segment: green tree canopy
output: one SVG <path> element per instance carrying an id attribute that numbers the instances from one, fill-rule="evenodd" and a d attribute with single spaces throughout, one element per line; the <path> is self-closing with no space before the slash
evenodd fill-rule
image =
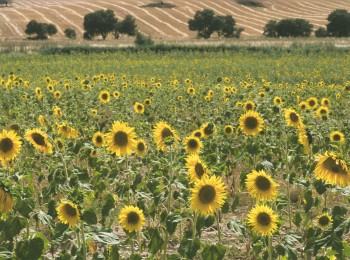
<path id="1" fill-rule="evenodd" d="M 131 36 L 135 36 L 137 31 L 137 27 L 136 22 L 134 17 L 130 15 L 126 15 L 124 19 L 122 21 L 118 22 L 117 23 L 115 28 L 113 34 L 115 37 L 115 38 L 119 38 L 120 33 L 121 34 L 125 34 Z"/>
<path id="2" fill-rule="evenodd" d="M 304 19 L 294 18 L 286 18 L 279 21 L 271 20 L 265 25 L 263 34 L 268 37 L 306 37 L 310 36 L 311 32 L 312 32 L 313 26 L 310 22 Z"/>
<path id="3" fill-rule="evenodd" d="M 327 19 L 329 22 L 327 25 L 327 31 L 329 36 L 340 37 L 346 37 L 350 36 L 350 14 L 347 10 L 343 9 L 336 9 L 328 15 Z"/>
<path id="4" fill-rule="evenodd" d="M 86 32 L 90 37 L 94 37 L 98 35 L 101 35 L 103 39 L 105 39 L 109 33 L 114 31 L 115 28 L 118 21 L 118 19 L 116 18 L 113 10 L 108 9 L 106 10 L 98 10 L 94 12 L 88 14 L 84 16 L 84 20 L 83 25 Z"/>
<path id="5" fill-rule="evenodd" d="M 40 23 L 35 20 L 31 20 L 27 25 L 25 31 L 26 34 L 31 35 L 35 34 L 37 35 L 33 38 L 36 39 L 47 39 L 48 37 L 57 33 L 57 29 L 55 25 L 54 24 L 44 23 Z"/>

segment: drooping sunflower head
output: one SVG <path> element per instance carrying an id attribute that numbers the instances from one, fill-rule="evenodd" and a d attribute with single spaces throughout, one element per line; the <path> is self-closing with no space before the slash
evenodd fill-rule
<path id="1" fill-rule="evenodd" d="M 198 211 L 203 215 L 214 215 L 216 211 L 220 209 L 224 203 L 227 196 L 226 186 L 220 177 L 213 176 L 209 177 L 205 175 L 201 179 L 196 181 L 193 188 L 191 188 L 191 196 L 190 200 L 191 202 L 191 206 L 193 210 Z"/>
<path id="2" fill-rule="evenodd" d="M 242 130 L 245 135 L 255 135 L 259 133 L 262 129 L 264 123 L 263 119 L 258 112 L 252 111 L 248 111 L 248 112 L 242 115 L 241 116 L 239 120 L 240 124 L 240 129 Z"/>
<path id="3" fill-rule="evenodd" d="M 100 92 L 98 97 L 100 102 L 105 103 L 105 104 L 109 102 L 110 102 L 110 92 L 108 90 L 104 90 Z"/>
<path id="4" fill-rule="evenodd" d="M 72 202 L 62 200 L 56 209 L 58 214 L 58 217 L 61 222 L 65 224 L 67 224 L 71 227 L 75 227 L 77 223 L 80 219 L 80 213 L 77 205 Z"/>
<path id="5" fill-rule="evenodd" d="M 93 135 L 92 140 L 93 144 L 97 147 L 101 147 L 104 146 L 105 142 L 105 136 L 104 134 L 100 132 L 97 132 Z"/>
<path id="6" fill-rule="evenodd" d="M 40 115 L 39 114 L 38 120 L 40 124 L 42 127 L 46 127 L 46 121 L 44 116 Z"/>
<path id="7" fill-rule="evenodd" d="M 117 121 L 113 124 L 111 132 L 107 135 L 107 140 L 108 150 L 112 153 L 114 153 L 119 156 L 123 156 L 131 154 L 135 146 L 136 140 L 135 142 L 136 135 L 135 130 L 133 127 L 129 127 L 126 123 Z"/>
<path id="8" fill-rule="evenodd" d="M 202 131 L 204 135 L 204 138 L 207 138 L 214 135 L 215 133 L 215 125 L 213 123 L 209 122 L 204 124 L 201 126 Z"/>
<path id="9" fill-rule="evenodd" d="M 345 137 L 343 133 L 339 131 L 334 131 L 330 133 L 329 136 L 331 142 L 335 142 L 344 143 L 345 141 Z"/>
<path id="10" fill-rule="evenodd" d="M 0 133 L 0 160 L 4 162 L 10 161 L 14 159 L 19 153 L 21 148 L 22 142 L 20 141 L 20 137 L 16 135 L 16 133 L 12 130 L 8 131 L 4 130 Z"/>
<path id="11" fill-rule="evenodd" d="M 252 172 L 248 174 L 245 182 L 247 190 L 248 190 L 250 195 L 257 200 L 267 201 L 271 201 L 277 197 L 277 190 L 278 184 L 272 179 L 270 175 L 267 174 L 263 171 L 257 171 L 253 170 Z"/>
<path id="12" fill-rule="evenodd" d="M 0 186 L 0 213 L 7 213 L 11 211 L 13 207 L 14 203 L 13 198 L 12 198 L 10 193 L 6 188 L 1 185 Z"/>
<path id="13" fill-rule="evenodd" d="M 322 229 L 326 229 L 331 225 L 332 225 L 333 220 L 332 216 L 327 213 L 324 213 L 322 214 L 318 216 L 317 216 L 316 220 L 317 222 L 317 226 L 321 228 Z"/>
<path id="14" fill-rule="evenodd" d="M 142 210 L 140 209 L 136 206 L 125 206 L 121 211 L 119 215 L 119 223 L 123 228 L 129 232 L 137 231 L 141 230 L 145 222 L 145 218 Z"/>
<path id="15" fill-rule="evenodd" d="M 36 129 L 28 130 L 25 132 L 25 136 L 26 140 L 30 142 L 35 148 L 42 152 L 47 154 L 51 154 L 52 152 L 52 145 L 48 140 L 48 138 L 46 134 L 42 131 L 36 128 L 34 128 Z"/>
<path id="16" fill-rule="evenodd" d="M 147 147 L 146 143 L 143 139 L 139 138 L 140 139 L 136 140 L 136 154 L 140 156 L 144 156 L 146 153 Z"/>
<path id="17" fill-rule="evenodd" d="M 135 112 L 139 114 L 143 114 L 145 110 L 144 105 L 138 102 L 135 102 L 133 106 Z"/>
<path id="18" fill-rule="evenodd" d="M 231 125 L 225 125 L 224 128 L 224 133 L 229 136 L 234 134 L 234 127 Z"/>
<path id="19" fill-rule="evenodd" d="M 163 121 L 161 121 L 156 124 L 154 131 L 154 140 L 157 145 L 157 148 L 162 151 L 167 151 L 167 147 L 178 143 L 180 139 L 175 130 L 172 129 L 170 125 Z"/>
<path id="20" fill-rule="evenodd" d="M 315 109 L 318 105 L 318 101 L 316 97 L 311 97 L 306 100 L 309 110 L 310 109 Z"/>
<path id="21" fill-rule="evenodd" d="M 249 212 L 248 217 L 248 225 L 252 227 L 253 232 L 261 235 L 266 236 L 270 235 L 276 231 L 277 229 L 277 225 L 278 217 L 271 208 L 265 205 L 257 205 Z"/>
<path id="22" fill-rule="evenodd" d="M 186 150 L 189 154 L 198 154 L 200 150 L 203 146 L 203 144 L 200 140 L 200 139 L 192 135 L 188 136 L 187 136 L 184 141 L 184 145 Z"/>
<path id="23" fill-rule="evenodd" d="M 243 107 L 245 111 L 250 111 L 255 109 L 255 103 L 253 101 L 249 100 L 247 101 L 243 104 Z"/>
<path id="24" fill-rule="evenodd" d="M 290 109 L 290 108 L 285 110 L 285 119 L 287 123 L 288 126 L 292 126 L 297 128 L 298 127 L 303 124 L 300 116 L 294 109 Z"/>
<path id="25" fill-rule="evenodd" d="M 330 184 L 337 185 L 344 187 L 348 186 L 350 183 L 350 173 L 347 165 L 345 161 L 341 159 L 341 157 L 333 152 L 326 151 L 324 155 L 319 154 L 315 156 L 317 164 L 314 171 L 315 176 L 319 179 L 321 179 Z"/>
<path id="26" fill-rule="evenodd" d="M 186 158 L 186 164 L 185 166 L 188 170 L 188 174 L 190 178 L 190 182 L 192 183 L 203 177 L 204 175 L 208 175 L 210 172 L 207 167 L 205 163 L 201 161 L 201 160 L 198 155 L 199 154 L 192 154 Z"/>

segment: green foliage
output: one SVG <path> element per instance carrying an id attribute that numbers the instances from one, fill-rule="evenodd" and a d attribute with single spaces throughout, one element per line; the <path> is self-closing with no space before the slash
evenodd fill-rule
<path id="1" fill-rule="evenodd" d="M 27 25 L 25 31 L 26 34 L 31 35 L 36 34 L 32 39 L 47 39 L 48 37 L 57 33 L 57 29 L 55 25 L 53 24 L 44 23 L 40 23 L 35 20 L 31 20 Z"/>
<path id="2" fill-rule="evenodd" d="M 226 252 L 226 248 L 225 246 L 220 244 L 215 244 L 217 245 L 205 245 L 205 246 L 201 254 L 201 255 L 203 259 L 218 260 L 222 260 L 224 257 Z"/>
<path id="3" fill-rule="evenodd" d="M 255 0 L 236 0 L 236 2 L 242 5 L 250 7 L 265 7 L 265 5 L 259 1 Z"/>
<path id="4" fill-rule="evenodd" d="M 124 19 L 121 21 L 116 23 L 116 25 L 114 29 L 113 35 L 118 39 L 120 34 L 125 34 L 129 36 L 135 36 L 137 32 L 137 27 L 136 22 L 134 17 L 130 15 L 126 15 Z"/>
<path id="5" fill-rule="evenodd" d="M 118 21 L 118 19 L 116 18 L 113 10 L 108 9 L 106 10 L 98 10 L 94 12 L 88 14 L 84 16 L 84 21 L 83 23 L 84 29 L 89 37 L 93 38 L 94 37 L 100 35 L 102 36 L 102 39 L 106 39 L 109 33 L 113 32 L 114 28 L 115 28 Z"/>
<path id="6" fill-rule="evenodd" d="M 278 37 L 277 28 L 278 21 L 274 20 L 269 20 L 266 24 L 264 28 L 264 30 L 263 35 L 267 37 Z"/>
<path id="7" fill-rule="evenodd" d="M 329 36 L 338 37 L 346 37 L 350 36 L 350 13 L 345 9 L 336 9 L 328 15 L 327 19 L 329 23 L 327 25 L 327 31 L 329 35 Z"/>
<path id="8" fill-rule="evenodd" d="M 135 41 L 136 46 L 150 46 L 154 45 L 154 42 L 150 36 L 146 36 L 140 32 L 136 32 L 136 36 Z"/>
<path id="9" fill-rule="evenodd" d="M 275 20 L 271 20 L 265 25 L 263 34 L 268 37 L 309 37 L 312 31 L 313 25 L 308 21 L 304 19 L 294 18 L 286 18 L 276 22 Z"/>
<path id="10" fill-rule="evenodd" d="M 324 37 L 325 37 L 329 36 L 326 28 L 322 27 L 319 27 L 315 32 L 315 36 L 319 38 Z"/>
<path id="11" fill-rule="evenodd" d="M 18 260 L 26 260 L 30 259 L 32 260 L 36 260 L 40 258 L 43 252 L 44 248 L 44 241 L 39 237 L 35 237 L 35 238 L 27 240 L 23 240 L 18 243 L 16 247 L 15 253 Z"/>
<path id="12" fill-rule="evenodd" d="M 75 39 L 76 37 L 76 32 L 75 30 L 71 28 L 66 28 L 64 32 L 66 38 L 67 37 L 69 39 Z"/>

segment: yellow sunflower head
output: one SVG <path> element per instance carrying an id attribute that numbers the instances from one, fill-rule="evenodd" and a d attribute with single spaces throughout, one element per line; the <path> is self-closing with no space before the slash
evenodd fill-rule
<path id="1" fill-rule="evenodd" d="M 309 110 L 310 109 L 314 109 L 318 106 L 318 102 L 317 98 L 313 97 L 311 97 L 306 100 Z"/>
<path id="2" fill-rule="evenodd" d="M 140 156 L 144 156 L 146 154 L 147 146 L 144 140 L 140 138 L 137 140 L 136 141 L 136 154 Z"/>
<path id="3" fill-rule="evenodd" d="M 306 110 L 308 107 L 308 105 L 306 101 L 303 101 L 299 103 L 299 108 L 302 110 Z"/>
<path id="4" fill-rule="evenodd" d="M 234 133 L 234 127 L 231 125 L 225 125 L 224 128 L 224 133 L 229 136 L 229 135 L 233 135 Z"/>
<path id="5" fill-rule="evenodd" d="M 75 129 L 69 126 L 65 123 L 63 123 L 57 126 L 57 133 L 60 134 L 63 138 L 70 139 L 74 139 L 78 137 L 79 136 L 79 132 Z"/>
<path id="6" fill-rule="evenodd" d="M 305 152 L 309 154 L 311 153 L 311 149 L 310 145 L 312 144 L 312 136 L 309 130 L 302 125 L 303 126 L 298 127 L 298 139 L 299 143 L 303 145 L 304 149 Z"/>
<path id="7" fill-rule="evenodd" d="M 285 110 L 285 119 L 287 123 L 288 126 L 292 126 L 298 128 L 301 124 L 302 126 L 302 121 L 300 116 L 294 109 L 290 109 L 290 108 Z"/>
<path id="8" fill-rule="evenodd" d="M 274 200 L 277 196 L 278 192 L 277 191 L 278 184 L 271 178 L 271 176 L 267 174 L 263 171 L 257 171 L 253 170 L 252 172 L 248 174 L 245 182 L 247 190 L 248 190 L 250 195 L 257 200 L 268 201 Z"/>
<path id="9" fill-rule="evenodd" d="M 60 108 L 56 106 L 53 108 L 54 112 L 54 116 L 57 118 L 62 118 L 63 114 L 62 116 L 62 112 Z"/>
<path id="10" fill-rule="evenodd" d="M 332 216 L 327 213 L 324 213 L 316 217 L 317 226 L 321 228 L 322 229 L 326 229 L 331 225 L 332 225 L 333 220 Z"/>
<path id="11" fill-rule="evenodd" d="M 56 99 L 60 99 L 62 96 L 61 92 L 57 90 L 54 92 L 54 98 Z"/>
<path id="12" fill-rule="evenodd" d="M 341 157 L 332 152 L 327 151 L 324 155 L 319 154 L 315 156 L 317 164 L 314 171 L 316 178 L 324 180 L 327 183 L 344 187 L 348 186 L 350 183 L 350 173 L 347 165 L 345 161 L 340 158 Z"/>
<path id="13" fill-rule="evenodd" d="M 113 94 L 113 95 L 115 99 L 119 99 L 120 97 L 120 93 L 118 91 L 114 91 Z"/>
<path id="14" fill-rule="evenodd" d="M 283 101 L 281 97 L 277 96 L 275 96 L 273 100 L 274 105 L 278 106 L 282 106 L 283 105 Z"/>
<path id="15" fill-rule="evenodd" d="M 156 124 L 154 131 L 154 140 L 157 145 L 157 148 L 162 151 L 167 151 L 167 147 L 173 144 L 177 144 L 178 143 L 180 139 L 175 130 L 172 129 L 170 125 L 163 121 L 161 121 Z"/>
<path id="16" fill-rule="evenodd" d="M 36 128 L 34 128 L 36 129 L 28 130 L 25 132 L 25 136 L 26 140 L 30 142 L 33 146 L 41 152 L 48 154 L 51 154 L 52 152 L 52 145 L 48 140 L 48 138 L 46 134 L 40 130 Z"/>
<path id="17" fill-rule="evenodd" d="M 0 186 L 0 213 L 8 213 L 12 210 L 14 203 L 14 202 L 8 190 L 6 189 L 2 186 Z"/>
<path id="18" fill-rule="evenodd" d="M 205 163 L 201 161 L 201 160 L 198 155 L 199 154 L 191 154 L 193 155 L 189 155 L 186 159 L 186 164 L 185 166 L 188 170 L 188 176 L 189 174 L 190 182 L 192 183 L 200 179 L 205 175 L 211 174 Z"/>
<path id="19" fill-rule="evenodd" d="M 38 120 L 40 124 L 42 127 L 46 127 L 46 121 L 44 116 L 40 115 L 39 114 Z"/>
<path id="20" fill-rule="evenodd" d="M 240 125 L 240 129 L 242 130 L 245 135 L 255 135 L 259 133 L 262 129 L 264 123 L 263 119 L 258 112 L 252 111 L 248 111 L 248 112 L 242 115 L 241 116 L 239 120 Z"/>
<path id="21" fill-rule="evenodd" d="M 22 143 L 19 136 L 17 136 L 15 132 L 11 130 L 9 131 L 3 130 L 0 134 L 0 160 L 4 162 L 10 161 L 14 159 L 19 153 L 21 148 Z"/>
<path id="22" fill-rule="evenodd" d="M 77 205 L 69 201 L 61 201 L 56 210 L 57 210 L 58 216 L 59 219 L 62 223 L 67 224 L 71 227 L 75 227 L 77 223 L 80 219 L 80 214 Z"/>
<path id="23" fill-rule="evenodd" d="M 145 218 L 142 210 L 140 209 L 136 206 L 125 206 L 121 211 L 119 215 L 119 223 L 123 228 L 129 232 L 132 232 L 141 230 L 145 222 Z"/>
<path id="24" fill-rule="evenodd" d="M 191 95 L 194 95 L 195 93 L 195 89 L 193 87 L 189 87 L 187 90 L 187 93 Z"/>
<path id="25" fill-rule="evenodd" d="M 101 102 L 106 104 L 106 103 L 110 102 L 110 92 L 108 90 L 104 90 L 100 92 L 98 97 L 100 101 Z"/>
<path id="26" fill-rule="evenodd" d="M 93 144 L 97 147 L 101 147 L 104 146 L 105 142 L 105 136 L 104 134 L 100 132 L 97 132 L 93 135 L 92 140 Z"/>
<path id="27" fill-rule="evenodd" d="M 193 210 L 198 211 L 203 215 L 214 215 L 216 211 L 220 209 L 224 203 L 227 196 L 226 186 L 220 177 L 216 177 L 215 175 L 209 177 L 205 175 L 203 177 L 195 182 L 194 187 L 190 189 L 191 193 L 190 202 L 191 200 L 191 206 Z"/>
<path id="28" fill-rule="evenodd" d="M 316 115 L 321 118 L 324 116 L 327 116 L 328 118 L 329 112 L 329 108 L 325 106 L 321 106 L 319 107 L 318 107 L 316 111 Z"/>
<path id="29" fill-rule="evenodd" d="M 343 133 L 339 131 L 334 131 L 330 133 L 329 136 L 331 142 L 335 142 L 344 143 L 345 141 L 345 137 Z"/>
<path id="30" fill-rule="evenodd" d="M 198 130 L 194 130 L 192 133 L 192 135 L 198 138 L 200 138 L 204 137 L 204 134 L 202 129 L 196 129 Z"/>
<path id="31" fill-rule="evenodd" d="M 204 135 L 204 138 L 207 138 L 214 135 L 215 133 L 215 125 L 213 123 L 209 122 L 210 123 L 206 123 L 201 126 L 202 131 Z"/>
<path id="32" fill-rule="evenodd" d="M 133 127 L 129 127 L 126 123 L 117 121 L 113 124 L 111 132 L 107 135 L 107 140 L 108 149 L 111 153 L 115 153 L 118 156 L 125 156 L 131 154 L 135 146 L 136 141 L 135 140 L 136 135 L 135 131 Z"/>
<path id="33" fill-rule="evenodd" d="M 144 100 L 144 105 L 148 106 L 152 104 L 150 103 L 152 103 L 150 99 L 148 99 L 148 98 Z"/>
<path id="34" fill-rule="evenodd" d="M 135 102 L 133 106 L 135 112 L 139 114 L 143 114 L 145 110 L 144 105 L 138 102 Z"/>
<path id="35" fill-rule="evenodd" d="M 192 153 L 198 154 L 200 150 L 203 146 L 203 144 L 200 140 L 200 139 L 192 135 L 185 137 L 184 143 L 186 151 L 190 154 L 194 154 Z"/>
<path id="36" fill-rule="evenodd" d="M 265 236 L 270 235 L 276 231 L 277 229 L 277 221 L 278 217 L 271 208 L 265 205 L 257 205 L 249 212 L 248 217 L 248 223 L 251 227 L 254 233 L 256 233 Z"/>
<path id="37" fill-rule="evenodd" d="M 243 104 L 243 107 L 245 111 L 250 111 L 255 109 L 255 103 L 253 101 L 249 100 L 247 101 Z"/>

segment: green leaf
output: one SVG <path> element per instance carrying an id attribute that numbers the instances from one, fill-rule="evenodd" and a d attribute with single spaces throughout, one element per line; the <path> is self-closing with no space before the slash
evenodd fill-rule
<path id="1" fill-rule="evenodd" d="M 132 260 L 142 260 L 142 258 L 140 254 L 131 254 L 129 259 Z"/>
<path id="2" fill-rule="evenodd" d="M 224 258 L 226 251 L 226 247 L 220 244 L 216 244 L 218 245 L 206 245 L 203 250 L 201 254 L 203 259 L 214 260 L 220 260 Z"/>
<path id="3" fill-rule="evenodd" d="M 22 229 L 26 226 L 26 222 L 24 219 L 17 216 L 13 218 L 8 218 L 4 224 L 4 229 L 5 235 L 8 240 L 12 240 L 13 237 L 19 234 Z"/>
<path id="4" fill-rule="evenodd" d="M 315 180 L 313 183 L 314 186 L 319 195 L 322 195 L 325 191 L 326 193 L 327 187 L 330 187 L 330 185 L 325 184 L 324 181 L 320 180 Z"/>
<path id="5" fill-rule="evenodd" d="M 238 220 L 235 219 L 231 221 L 227 224 L 227 227 L 231 230 L 237 235 L 245 238 L 246 236 L 246 229 L 244 225 Z"/>
<path id="6" fill-rule="evenodd" d="M 186 257 L 190 259 L 192 259 L 196 256 L 197 252 L 200 248 L 200 241 L 198 237 L 196 237 L 193 241 L 191 238 L 185 237 L 181 240 L 180 245 L 178 251 L 178 252 L 181 256 Z"/>
<path id="7" fill-rule="evenodd" d="M 349 257 L 350 255 L 350 247 L 348 243 L 346 242 L 348 241 L 342 241 L 343 249 L 343 253 L 344 257 Z"/>
<path id="8" fill-rule="evenodd" d="M 114 208 L 115 206 L 115 201 L 112 195 L 111 194 L 107 194 L 106 198 L 105 196 L 105 201 L 106 201 L 102 208 L 102 217 L 105 217 L 109 215 L 110 210 Z"/>
<path id="9" fill-rule="evenodd" d="M 119 246 L 117 245 L 111 245 L 109 252 L 108 259 L 111 260 L 116 260 L 120 259 L 119 248 Z"/>
<path id="10" fill-rule="evenodd" d="M 97 223 L 97 216 L 93 208 L 86 208 L 82 214 L 82 220 L 86 223 L 90 225 L 98 224 Z"/>
<path id="11" fill-rule="evenodd" d="M 170 212 L 167 216 L 165 220 L 166 224 L 167 232 L 171 235 L 175 232 L 177 225 L 182 219 L 181 215 Z"/>
<path id="12" fill-rule="evenodd" d="M 21 199 L 23 200 L 19 200 L 16 204 L 16 208 L 19 213 L 26 218 L 30 218 L 30 215 L 29 215 L 33 210 L 35 207 L 35 203 L 33 199 Z"/>
<path id="13" fill-rule="evenodd" d="M 43 252 L 44 246 L 44 242 L 41 238 L 37 237 L 34 238 L 29 240 L 24 240 L 19 242 L 16 247 L 15 253 L 18 260 L 28 260 L 28 259 L 32 260 L 36 260 L 40 258 Z"/>
<path id="14" fill-rule="evenodd" d="M 148 247 L 149 248 L 148 250 L 151 254 L 155 254 L 163 248 L 164 240 L 161 236 L 161 235 L 158 229 L 154 229 L 152 227 L 149 231 L 150 237 L 150 241 Z"/>

